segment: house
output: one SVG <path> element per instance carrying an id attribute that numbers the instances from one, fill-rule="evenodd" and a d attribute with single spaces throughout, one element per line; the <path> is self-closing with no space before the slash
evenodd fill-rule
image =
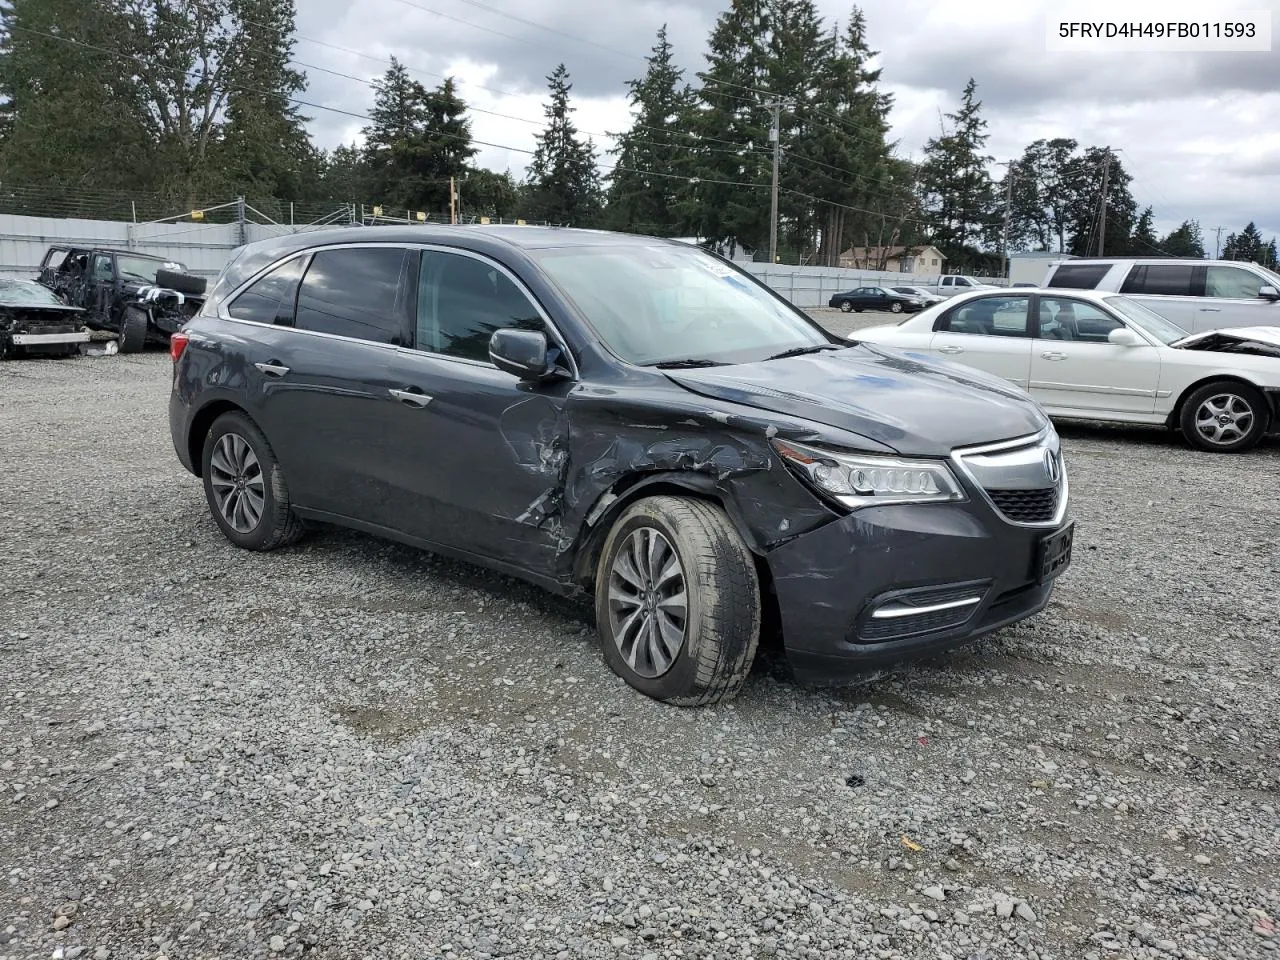
<path id="1" fill-rule="evenodd" d="M 855 247 L 845 251 L 839 258 L 839 266 L 843 268 L 919 274 L 942 274 L 946 257 L 935 247 L 930 245 L 922 248 L 899 246 L 875 247 Z"/>

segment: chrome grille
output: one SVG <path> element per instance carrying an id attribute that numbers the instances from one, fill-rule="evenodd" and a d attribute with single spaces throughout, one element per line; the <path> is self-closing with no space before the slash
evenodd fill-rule
<path id="1" fill-rule="evenodd" d="M 1066 473 L 1056 432 L 1049 427 L 1036 435 L 1010 441 L 953 451 L 953 460 L 964 475 L 980 489 L 995 510 L 1009 523 L 1034 526 L 1055 526 L 1065 517 L 1068 493 Z"/>

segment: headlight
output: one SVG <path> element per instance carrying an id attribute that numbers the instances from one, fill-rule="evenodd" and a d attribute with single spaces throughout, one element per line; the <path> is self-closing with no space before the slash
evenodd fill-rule
<path id="1" fill-rule="evenodd" d="M 850 509 L 873 505 L 946 502 L 966 499 L 964 493 L 948 466 L 944 462 L 865 455 L 825 450 L 787 441 L 774 440 L 774 447 L 783 459 L 798 471 L 818 490 Z"/>

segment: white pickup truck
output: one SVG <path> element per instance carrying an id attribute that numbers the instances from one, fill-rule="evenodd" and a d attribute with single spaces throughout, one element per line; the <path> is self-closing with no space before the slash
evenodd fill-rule
<path id="1" fill-rule="evenodd" d="M 940 297 L 948 298 L 963 293 L 986 289 L 996 289 L 995 285 L 982 283 L 971 277 L 960 275 L 943 275 L 935 286 L 929 289 Z"/>

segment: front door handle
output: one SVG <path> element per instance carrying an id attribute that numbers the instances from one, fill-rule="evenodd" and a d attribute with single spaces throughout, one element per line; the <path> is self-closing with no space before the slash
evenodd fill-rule
<path id="1" fill-rule="evenodd" d="M 1221 312 L 1221 308 L 1213 308 L 1200 308 L 1200 312 Z"/>
<path id="2" fill-rule="evenodd" d="M 1055 351 L 1042 352 L 1041 357 L 1046 360 L 1053 361 L 1058 361 L 1067 359 L 1068 355 L 1064 353 Z"/>
<path id="3" fill-rule="evenodd" d="M 270 376 L 277 377 L 282 377 L 290 372 L 290 368 L 281 364 L 275 360 L 268 362 L 258 362 L 254 364 L 257 369 Z"/>
<path id="4" fill-rule="evenodd" d="M 390 394 L 398 400 L 407 405 L 419 408 L 425 407 L 431 402 L 432 397 L 415 388 L 410 389 L 389 389 Z"/>
<path id="5" fill-rule="evenodd" d="M 958 354 L 964 352 L 964 348 L 956 345 L 945 345 L 938 348 L 938 352 L 945 354 Z"/>

